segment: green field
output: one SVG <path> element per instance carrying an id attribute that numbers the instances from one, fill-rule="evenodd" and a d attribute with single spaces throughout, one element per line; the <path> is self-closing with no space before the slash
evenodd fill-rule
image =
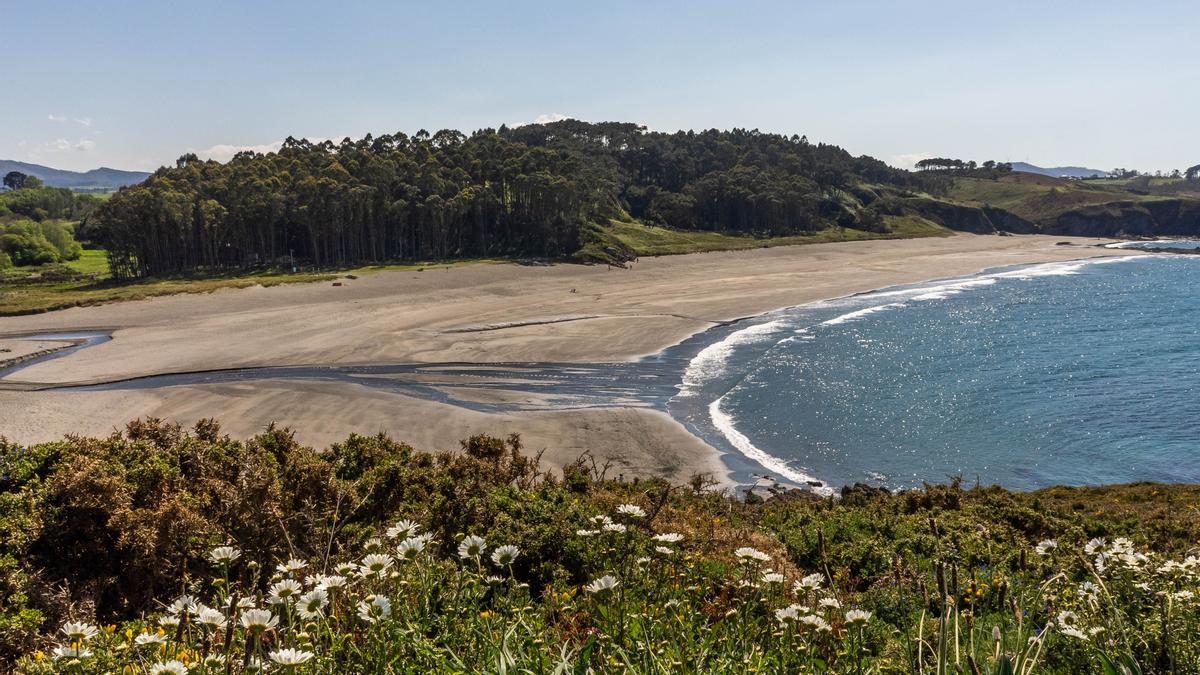
<path id="1" fill-rule="evenodd" d="M 860 240 L 906 238 L 953 235 L 951 231 L 935 223 L 915 215 L 901 216 L 885 216 L 884 221 L 889 231 L 884 233 L 873 233 L 849 228 L 829 228 L 806 235 L 775 237 L 736 236 L 714 232 L 674 230 L 635 222 L 612 220 L 605 231 L 612 239 L 627 247 L 639 256 L 673 255 L 716 251 L 748 249 Z"/>

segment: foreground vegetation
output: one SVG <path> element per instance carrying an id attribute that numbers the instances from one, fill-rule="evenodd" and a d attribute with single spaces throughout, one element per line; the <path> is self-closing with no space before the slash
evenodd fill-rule
<path id="1" fill-rule="evenodd" d="M 1017 493 L 954 484 L 898 494 L 857 487 L 830 501 L 792 492 L 753 505 L 712 491 L 703 476 L 684 487 L 653 481 L 615 483 L 588 457 L 551 476 L 522 454 L 519 439 L 469 438 L 460 452 L 429 455 L 383 437 L 353 437 L 322 452 L 299 446 L 287 430 L 273 428 L 246 443 L 230 440 L 209 420 L 189 432 L 151 419 L 105 439 L 72 438 L 29 448 L 0 443 L 0 656 L 21 673 L 480 672 L 1189 673 L 1200 669 L 1197 487 L 1148 485 Z"/>

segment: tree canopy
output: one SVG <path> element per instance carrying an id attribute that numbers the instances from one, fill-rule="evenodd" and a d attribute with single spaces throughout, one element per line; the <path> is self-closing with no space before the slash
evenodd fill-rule
<path id="1" fill-rule="evenodd" d="M 186 155 L 137 186 L 125 187 L 98 209 L 85 225 L 107 247 L 114 276 L 122 278 L 207 269 L 277 264 L 292 257 L 320 267 L 379 260 L 501 256 L 564 257 L 581 249 L 588 226 L 622 214 L 677 228 L 788 235 L 835 225 L 858 226 L 860 218 L 844 206 L 843 192 L 863 183 L 885 184 L 900 189 L 934 190 L 940 179 L 897 170 L 871 157 L 854 157 L 837 146 L 809 143 L 806 138 L 744 130 L 659 133 L 631 123 L 590 123 L 568 120 L 550 124 L 483 130 L 468 135 L 451 129 L 320 143 L 288 138 L 276 154 L 241 153 L 225 164 Z"/>

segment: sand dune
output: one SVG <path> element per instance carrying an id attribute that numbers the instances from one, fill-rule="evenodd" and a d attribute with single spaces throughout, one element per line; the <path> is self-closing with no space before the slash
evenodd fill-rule
<path id="1" fill-rule="evenodd" d="M 906 282 L 971 273 L 994 266 L 1130 253 L 1089 247 L 1099 240 L 1076 239 L 1071 247 L 1056 245 L 1063 237 L 959 235 L 951 238 L 841 243 L 643 259 L 626 270 L 572 265 L 534 266 L 481 264 L 418 272 L 388 271 L 365 274 L 340 286 L 308 284 L 220 291 L 207 295 L 181 295 L 0 320 L 0 336 L 84 329 L 114 330 L 112 341 L 18 371 L 8 381 L 57 383 L 110 380 L 159 373 L 263 365 L 400 363 L 404 362 L 617 361 L 652 353 L 716 324 L 770 310 Z M 663 413 L 634 409 L 539 412 L 493 415 L 345 384 L 291 381 L 173 387 L 156 391 L 68 392 L 0 391 L 0 434 L 26 443 L 50 439 L 69 433 L 99 434 L 137 416 L 156 415 L 191 423 L 200 417 L 217 417 L 236 436 L 252 433 L 273 419 L 294 427 L 303 441 L 321 445 L 353 433 L 385 430 L 424 449 L 453 448 L 467 434 L 521 432 L 532 450 L 545 448 L 551 465 L 567 461 L 584 451 L 617 460 L 620 472 L 685 479 L 695 471 L 722 471 L 714 452 Z M 0 349 L 16 343 L 0 337 Z"/>

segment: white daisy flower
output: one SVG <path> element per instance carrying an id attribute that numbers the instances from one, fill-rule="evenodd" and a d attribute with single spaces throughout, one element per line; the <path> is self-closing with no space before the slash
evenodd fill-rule
<path id="1" fill-rule="evenodd" d="M 335 568 L 336 574 L 344 576 L 353 576 L 357 574 L 358 570 L 358 566 L 353 563 L 346 562 L 338 564 Z"/>
<path id="2" fill-rule="evenodd" d="M 195 614 L 197 611 L 198 600 L 193 596 L 184 594 L 173 602 L 166 608 L 169 614 L 180 616 L 190 614 Z"/>
<path id="3" fill-rule="evenodd" d="M 824 576 L 817 573 L 807 575 L 794 584 L 794 591 L 798 593 L 813 591 L 820 589 L 822 585 Z"/>
<path id="4" fill-rule="evenodd" d="M 210 560 L 216 564 L 221 565 L 229 565 L 241 557 L 241 551 L 231 546 L 221 546 L 215 548 L 210 551 L 209 556 Z"/>
<path id="5" fill-rule="evenodd" d="M 586 590 L 590 593 L 597 594 L 615 589 L 620 583 L 616 578 L 610 575 L 605 575 L 593 581 L 586 586 Z"/>
<path id="6" fill-rule="evenodd" d="M 845 614 L 845 621 L 847 625 L 864 625 L 870 620 L 872 613 L 868 611 L 857 609 L 847 610 Z"/>
<path id="7" fill-rule="evenodd" d="M 383 577 L 393 564 L 393 558 L 386 554 L 375 553 L 366 555 L 363 559 L 359 567 L 361 576 L 368 577 Z"/>
<path id="8" fill-rule="evenodd" d="M 408 539 L 417 535 L 419 531 L 420 526 L 412 520 L 404 519 L 391 526 L 386 532 L 387 537 L 394 540 L 401 540 Z"/>
<path id="9" fill-rule="evenodd" d="M 134 638 L 134 643 L 139 646 L 152 645 L 158 646 L 167 644 L 167 639 L 164 635 L 160 635 L 156 633 L 141 633 Z"/>
<path id="10" fill-rule="evenodd" d="M 52 656 L 55 660 L 64 659 L 85 659 L 92 656 L 92 652 L 87 648 L 79 646 L 64 646 L 57 646 L 52 652 Z"/>
<path id="11" fill-rule="evenodd" d="M 808 626 L 814 630 L 819 631 L 830 631 L 832 626 L 821 617 L 809 614 L 799 617 L 799 622 Z"/>
<path id="12" fill-rule="evenodd" d="M 785 582 L 785 577 L 782 573 L 769 572 L 762 575 L 762 582 L 768 584 L 781 584 Z"/>
<path id="13" fill-rule="evenodd" d="M 617 512 L 622 515 L 633 518 L 644 518 L 646 515 L 645 511 L 639 506 L 634 504 L 630 504 L 623 504 L 617 507 Z"/>
<path id="14" fill-rule="evenodd" d="M 390 601 L 385 597 L 381 595 L 371 595 L 357 605 L 357 609 L 358 615 L 362 620 L 373 624 L 383 620 L 390 616 L 392 609 Z"/>
<path id="15" fill-rule="evenodd" d="M 293 599 L 302 592 L 303 588 L 299 582 L 293 579 L 283 579 L 273 584 L 269 589 L 268 603 L 273 604 L 281 604 Z"/>
<path id="16" fill-rule="evenodd" d="M 592 537 L 600 534 L 600 530 L 585 529 L 581 529 L 576 531 L 576 535 L 580 537 Z"/>
<path id="17" fill-rule="evenodd" d="M 735 556 L 745 561 L 770 562 L 770 555 L 751 547 L 740 547 L 734 551 Z"/>
<path id="18" fill-rule="evenodd" d="M 307 563 L 301 560 L 293 558 L 285 562 L 278 565 L 275 569 L 282 574 L 289 575 L 303 570 L 307 565 Z"/>
<path id="19" fill-rule="evenodd" d="M 482 556 L 486 550 L 486 543 L 483 538 L 475 535 L 467 535 L 460 543 L 458 549 L 458 554 L 462 559 L 477 558 Z"/>
<path id="20" fill-rule="evenodd" d="M 99 633 L 98 628 L 90 624 L 79 622 L 67 622 L 62 626 L 61 631 L 68 641 L 74 643 L 86 642 Z"/>
<path id="21" fill-rule="evenodd" d="M 602 529 L 607 532 L 624 533 L 628 530 L 625 525 L 618 523 L 610 523 L 604 524 Z"/>
<path id="22" fill-rule="evenodd" d="M 520 553 L 520 549 L 516 546 L 512 545 L 503 545 L 494 550 L 491 556 L 493 563 L 501 567 L 512 565 Z"/>
<path id="23" fill-rule="evenodd" d="M 278 650 L 269 653 L 269 658 L 276 663 L 286 667 L 292 667 L 302 665 L 313 659 L 315 655 L 311 652 L 296 649 L 286 648 Z"/>
<path id="24" fill-rule="evenodd" d="M 324 615 L 324 610 L 328 603 L 328 593 L 325 588 L 319 586 L 300 596 L 297 604 L 298 610 L 302 618 L 311 620 L 320 617 Z"/>
<path id="25" fill-rule="evenodd" d="M 156 663 L 150 666 L 147 671 L 149 675 L 187 675 L 188 667 L 178 660 L 169 661 Z"/>
<path id="26" fill-rule="evenodd" d="M 1035 552 L 1040 556 L 1048 556 L 1053 549 L 1057 548 L 1058 545 L 1056 541 L 1051 539 L 1047 539 L 1039 542 L 1035 548 Z"/>
<path id="27" fill-rule="evenodd" d="M 263 631 L 275 628 L 278 624 L 279 618 L 273 614 L 269 610 L 261 609 L 250 609 L 245 611 L 241 614 L 240 621 L 243 627 L 252 631 Z"/>
<path id="28" fill-rule="evenodd" d="M 398 546 L 397 549 L 399 559 L 406 561 L 413 561 L 425 550 L 425 540 L 419 537 L 410 537 L 401 542 Z"/>
<path id="29" fill-rule="evenodd" d="M 213 608 L 208 607 L 204 607 L 199 610 L 197 620 L 202 625 L 211 630 L 219 630 L 227 625 L 227 620 L 222 612 Z"/>
<path id="30" fill-rule="evenodd" d="M 1103 550 L 1106 545 L 1106 540 L 1101 537 L 1097 537 L 1090 540 L 1086 543 L 1084 548 L 1087 555 L 1092 555 L 1098 551 Z"/>
<path id="31" fill-rule="evenodd" d="M 678 543 L 683 540 L 684 536 L 678 533 L 670 532 L 672 533 L 663 533 L 654 535 L 653 539 L 658 542 L 663 543 Z"/>
<path id="32" fill-rule="evenodd" d="M 665 556 L 670 556 L 675 554 L 677 552 L 675 550 L 668 547 L 662 546 L 657 546 L 653 549 L 658 553 Z"/>

